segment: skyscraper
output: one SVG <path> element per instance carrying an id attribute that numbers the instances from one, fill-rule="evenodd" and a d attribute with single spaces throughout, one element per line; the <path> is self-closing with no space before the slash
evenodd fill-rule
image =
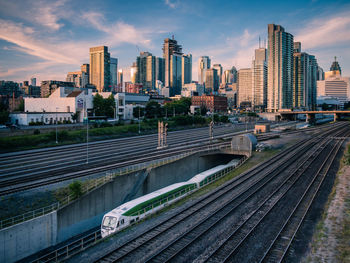
<path id="1" fill-rule="evenodd" d="M 217 70 L 213 68 L 209 69 L 206 69 L 205 87 L 205 92 L 208 94 L 212 94 L 216 92 L 218 92 L 219 86 L 219 82 Z"/>
<path id="2" fill-rule="evenodd" d="M 131 82 L 134 84 L 136 83 L 136 79 L 138 71 L 137 63 L 135 62 L 134 62 L 130 69 Z"/>
<path id="3" fill-rule="evenodd" d="M 173 54 L 170 58 L 170 76 L 169 91 L 169 95 L 172 96 L 179 95 L 181 94 L 182 82 L 182 55 L 177 54 Z"/>
<path id="4" fill-rule="evenodd" d="M 240 69 L 238 72 L 238 91 L 237 102 L 237 106 L 240 107 L 244 105 L 249 106 L 247 105 L 251 106 L 253 101 L 252 77 L 252 69 L 248 68 L 244 68 L 246 69 Z"/>
<path id="5" fill-rule="evenodd" d="M 149 89 L 149 90 L 154 88 L 155 86 L 155 57 L 149 52 L 140 52 L 140 54 L 137 58 L 136 63 L 137 68 L 136 83 L 138 83 L 142 84 L 145 88 Z"/>
<path id="6" fill-rule="evenodd" d="M 309 110 L 315 109 L 316 103 L 317 80 L 317 76 L 318 66 L 317 61 L 315 57 L 304 52 L 301 52 L 301 42 L 294 42 L 293 67 L 293 107 L 298 108 Z"/>
<path id="7" fill-rule="evenodd" d="M 118 85 L 117 83 L 118 88 L 123 88 L 123 71 L 124 70 L 120 69 L 118 71 L 118 77 L 117 75 L 118 79 Z"/>
<path id="8" fill-rule="evenodd" d="M 118 76 L 118 59 L 116 58 L 110 58 L 110 84 L 112 88 L 113 89 L 117 87 L 118 81 L 117 74 Z"/>
<path id="9" fill-rule="evenodd" d="M 209 57 L 207 56 L 201 56 L 199 60 L 198 80 L 199 84 L 203 84 L 202 85 L 205 83 L 206 75 L 206 70 L 211 68 L 211 61 Z"/>
<path id="10" fill-rule="evenodd" d="M 161 81 L 164 86 L 165 78 L 165 60 L 164 58 L 156 57 L 156 80 Z"/>
<path id="11" fill-rule="evenodd" d="M 182 58 L 182 86 L 185 84 L 191 83 L 192 81 L 192 55 L 190 54 L 186 55 L 183 55 Z"/>
<path id="12" fill-rule="evenodd" d="M 214 63 L 213 68 L 217 70 L 218 80 L 221 85 L 222 82 L 222 77 L 223 69 L 221 65 L 222 64 L 215 64 Z"/>
<path id="13" fill-rule="evenodd" d="M 292 91 L 293 83 L 293 47 L 294 49 L 293 35 L 286 32 L 282 26 L 273 24 L 268 24 L 268 81 L 267 104 L 267 110 L 270 112 L 276 112 L 281 109 L 290 109 L 293 105 L 293 89 Z"/>
<path id="14" fill-rule="evenodd" d="M 165 73 L 164 86 L 170 88 L 170 93 L 172 93 L 171 90 L 173 88 L 170 83 L 176 83 L 173 81 L 171 81 L 171 78 L 178 78 L 178 76 L 171 76 L 171 56 L 175 55 L 182 56 L 182 48 L 180 44 L 179 46 L 176 40 L 175 40 L 173 35 L 172 39 L 167 38 L 164 40 L 163 49 L 163 57 L 165 61 Z M 180 88 L 181 91 L 181 86 L 179 87 L 173 87 L 176 89 Z M 177 60 L 175 57 L 173 60 Z M 181 79 L 180 81 L 180 86 L 181 84 Z"/>
<path id="15" fill-rule="evenodd" d="M 260 48 L 255 50 L 255 58 L 252 63 L 252 98 L 253 96 L 252 103 L 252 107 L 254 107 L 254 109 L 258 108 L 262 109 L 266 108 L 267 100 L 267 52 L 265 48 Z"/>
<path id="16" fill-rule="evenodd" d="M 100 92 L 105 91 L 109 91 L 110 79 L 110 55 L 108 51 L 108 47 L 104 46 L 97 46 L 99 47 L 94 47 L 90 48 L 90 83 L 96 86 L 96 89 Z"/>

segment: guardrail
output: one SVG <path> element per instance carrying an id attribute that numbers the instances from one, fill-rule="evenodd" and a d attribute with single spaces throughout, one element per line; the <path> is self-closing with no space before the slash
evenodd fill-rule
<path id="1" fill-rule="evenodd" d="M 58 262 L 64 260 L 78 253 L 87 248 L 96 244 L 100 240 L 102 240 L 101 233 L 100 229 L 79 239 L 65 246 L 40 257 L 31 263 L 37 263 Z M 214 178 L 211 180 L 206 182 L 202 187 L 216 181 L 233 170 L 233 169 L 237 168 L 243 164 L 248 158 L 245 156 L 235 165 L 233 165 L 215 173 L 214 174 Z M 178 194 L 185 190 L 192 191 L 189 189 L 183 189 L 173 194 L 176 199 L 176 194 Z M 135 215 L 140 214 L 137 212 L 143 211 L 143 209 L 139 210 L 132 214 Z M 165 198 L 160 201 L 164 201 L 167 199 Z M 153 203 L 149 208 L 153 207 Z"/>
<path id="2" fill-rule="evenodd" d="M 167 164 L 178 160 L 199 152 L 211 151 L 226 148 L 222 146 L 209 146 L 205 148 L 207 149 L 195 150 L 191 149 L 190 151 L 180 154 L 148 162 L 124 167 L 117 169 L 107 171 L 105 176 L 95 179 L 91 180 L 82 186 L 82 194 L 85 194 L 108 182 L 112 181 L 115 177 L 149 168 L 153 168 Z M 76 199 L 73 195 L 67 195 L 64 199 L 60 201 L 44 207 L 16 216 L 2 220 L 0 220 L 0 229 L 1 229 L 20 223 L 24 222 L 29 220 L 52 212 L 70 203 Z"/>

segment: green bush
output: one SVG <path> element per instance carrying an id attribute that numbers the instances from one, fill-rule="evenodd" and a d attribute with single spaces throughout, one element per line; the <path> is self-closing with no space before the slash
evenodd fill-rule
<path id="1" fill-rule="evenodd" d="M 73 198 L 77 198 L 81 196 L 83 194 L 82 187 L 82 183 L 79 181 L 76 181 L 72 182 L 69 186 L 70 193 L 73 195 Z"/>
<path id="2" fill-rule="evenodd" d="M 33 132 L 34 135 L 36 135 L 40 134 L 40 130 L 39 129 L 35 129 Z"/>
<path id="3" fill-rule="evenodd" d="M 101 128 L 106 127 L 111 127 L 114 126 L 110 123 L 106 122 L 102 122 L 99 127 Z"/>
<path id="4" fill-rule="evenodd" d="M 224 115 L 220 116 L 220 122 L 224 123 L 228 123 L 229 121 L 228 116 Z"/>

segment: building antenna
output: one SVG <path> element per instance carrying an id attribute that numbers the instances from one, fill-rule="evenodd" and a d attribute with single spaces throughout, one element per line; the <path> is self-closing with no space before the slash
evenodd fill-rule
<path id="1" fill-rule="evenodd" d="M 259 50 L 261 47 L 261 39 L 259 35 Z"/>

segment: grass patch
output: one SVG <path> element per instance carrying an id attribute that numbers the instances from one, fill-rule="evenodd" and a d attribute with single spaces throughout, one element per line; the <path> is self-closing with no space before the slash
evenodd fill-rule
<path id="1" fill-rule="evenodd" d="M 58 132 L 58 144 L 56 144 L 56 132 L 52 131 L 48 133 L 40 133 L 15 136 L 0 137 L 0 152 L 7 152 L 40 148 L 86 142 L 86 129 L 82 129 L 78 130 L 63 130 Z M 139 128 L 138 124 L 129 124 L 127 125 L 119 125 L 110 127 L 92 128 L 94 127 L 89 128 L 89 142 L 108 139 L 112 139 L 139 135 Z M 141 135 L 157 133 L 157 120 L 152 122 L 151 121 L 143 122 L 140 126 Z M 169 121 L 170 126 L 169 131 L 188 129 L 202 127 L 205 125 L 185 126 L 176 126 Z"/>

